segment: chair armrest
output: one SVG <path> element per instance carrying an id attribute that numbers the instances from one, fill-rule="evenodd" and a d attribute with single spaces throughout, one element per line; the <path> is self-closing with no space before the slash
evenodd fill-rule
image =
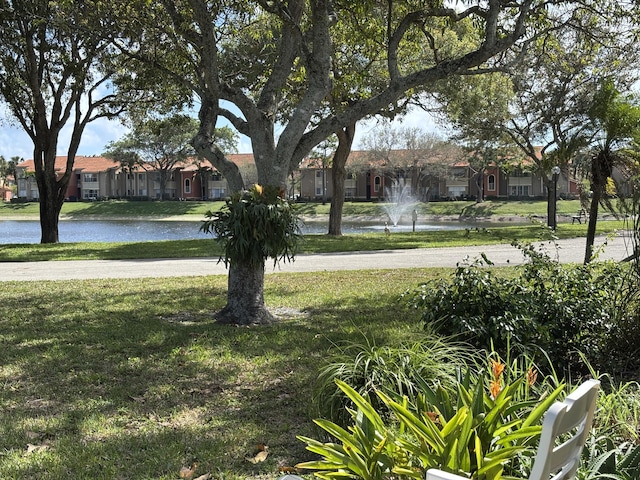
<path id="1" fill-rule="evenodd" d="M 426 480 L 468 480 L 468 478 L 453 473 L 447 472 L 437 469 L 429 469 L 426 473 Z"/>

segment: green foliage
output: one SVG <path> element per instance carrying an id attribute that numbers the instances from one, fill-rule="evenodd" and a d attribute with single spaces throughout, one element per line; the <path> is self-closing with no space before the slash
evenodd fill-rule
<path id="1" fill-rule="evenodd" d="M 241 263 L 253 266 L 262 266 L 267 258 L 274 258 L 274 263 L 283 259 L 292 260 L 295 255 L 301 235 L 298 218 L 293 207 L 283 196 L 283 192 L 279 187 L 254 185 L 251 189 L 235 193 L 225 201 L 225 205 L 217 212 L 206 212 L 207 219 L 201 226 L 201 230 L 213 234 L 224 250 L 224 264 L 234 264 Z"/>
<path id="2" fill-rule="evenodd" d="M 136 121 L 132 131 L 124 136 L 121 140 L 109 143 L 104 156 L 125 163 L 129 168 L 139 164 L 151 164 L 166 175 L 168 170 L 174 167 L 177 162 L 183 161 L 189 156 L 195 154 L 189 142 L 197 131 L 198 124 L 196 120 L 186 115 L 176 115 L 160 119 L 150 118 Z"/>
<path id="3" fill-rule="evenodd" d="M 403 343 L 399 346 L 385 345 L 380 346 L 367 339 L 364 343 L 352 343 L 333 350 L 326 363 L 319 371 L 314 401 L 318 415 L 344 427 L 352 419 L 346 407 L 353 406 L 341 388 L 337 387 L 335 380 L 339 380 L 351 386 L 362 396 L 369 396 L 372 405 L 379 413 L 384 411 L 383 402 L 376 396 L 370 396 L 374 391 L 382 391 L 391 396 L 405 396 L 415 398 L 424 379 L 442 384 L 452 388 L 456 380 L 456 372 L 459 365 L 470 362 L 474 358 L 468 347 L 442 338 L 437 335 L 428 334 L 413 343 Z"/>
<path id="4" fill-rule="evenodd" d="M 640 445 L 630 443 L 626 443 L 616 446 L 611 438 L 605 434 L 597 437 L 593 436 L 589 439 L 583 451 L 581 464 L 576 475 L 577 480 L 611 479 L 614 480 L 640 480 Z"/>
<path id="5" fill-rule="evenodd" d="M 19 157 L 13 157 L 9 160 L 5 160 L 4 156 L 0 156 L 0 184 L 6 182 L 9 178 L 13 178 L 15 181 L 16 173 L 15 166 L 23 160 Z"/>
<path id="6" fill-rule="evenodd" d="M 552 365 L 572 371 L 585 369 L 579 351 L 586 352 L 590 362 L 599 367 L 611 366 L 609 337 L 614 329 L 613 320 L 620 306 L 615 292 L 625 280 L 625 269 L 613 263 L 606 263 L 595 266 L 564 266 L 550 259 L 548 255 L 535 250 L 531 245 L 520 248 L 530 261 L 518 268 L 519 275 L 507 279 L 486 267 L 492 265 L 487 257 L 459 265 L 450 280 L 442 279 L 424 284 L 415 292 L 409 294 L 413 305 L 422 310 L 425 323 L 445 335 L 456 335 L 478 347 L 487 349 L 493 346 L 503 353 L 510 341 L 532 353 L 541 348 L 548 356 Z"/>
<path id="7" fill-rule="evenodd" d="M 360 394 L 344 382 L 336 380 L 337 385 L 356 407 L 348 410 L 353 423 L 345 429 L 328 420 L 316 420 L 316 424 L 336 440 L 325 443 L 299 435 L 300 440 L 307 443 L 307 449 L 321 456 L 321 460 L 302 463 L 297 467 L 315 470 L 320 478 L 347 478 L 382 479 L 394 475 L 400 478 L 423 478 L 425 469 L 436 467 L 473 478 L 487 480 L 500 478 L 506 464 L 522 456 L 532 456 L 541 430 L 540 419 L 564 389 L 564 384 L 535 396 L 530 388 L 535 380 L 530 369 L 516 378 L 510 377 L 503 370 L 507 367 L 498 360 L 492 360 L 490 374 L 468 368 L 458 378 L 457 387 L 453 390 L 422 380 L 418 394 L 413 398 L 388 395 L 381 391 L 376 391 L 377 397 L 389 411 L 393 412 L 393 419 L 386 420 L 373 405 L 371 398 Z"/>

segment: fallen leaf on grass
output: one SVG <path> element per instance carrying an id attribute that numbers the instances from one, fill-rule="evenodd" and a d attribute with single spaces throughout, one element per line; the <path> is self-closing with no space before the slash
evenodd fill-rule
<path id="1" fill-rule="evenodd" d="M 269 452 L 269 447 L 266 445 L 261 444 L 256 447 L 261 451 L 259 451 L 252 457 L 246 457 L 245 459 L 251 463 L 254 464 L 265 461 L 268 456 Z"/>
<path id="2" fill-rule="evenodd" d="M 286 466 L 282 466 L 278 468 L 278 471 L 281 473 L 293 474 L 297 473 L 301 473 L 301 469 L 299 469 L 295 467 Z"/>
<path id="3" fill-rule="evenodd" d="M 191 480 L 195 474 L 195 472 L 197 468 L 197 463 L 193 463 L 190 467 L 184 467 L 184 466 L 180 469 L 179 474 L 180 478 L 187 480 Z"/>
<path id="4" fill-rule="evenodd" d="M 26 454 L 30 454 L 32 453 L 39 452 L 47 450 L 50 446 L 47 442 L 44 443 L 39 445 L 31 444 L 27 444 L 27 447 Z"/>
<path id="5" fill-rule="evenodd" d="M 207 474 L 202 475 L 192 480 L 209 480 L 212 478 L 212 474 L 211 473 L 207 473 Z"/>

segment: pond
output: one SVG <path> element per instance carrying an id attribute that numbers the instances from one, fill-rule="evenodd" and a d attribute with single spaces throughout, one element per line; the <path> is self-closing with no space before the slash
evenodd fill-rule
<path id="1" fill-rule="evenodd" d="M 207 235 L 199 231 L 200 221 L 145 221 L 123 220 L 62 220 L 59 224 L 59 233 L 60 241 L 65 243 L 78 242 L 128 242 L 195 239 L 205 239 Z M 40 226 L 38 221 L 28 220 L 0 220 L 0 244 L 7 244 L 40 243 Z M 384 231 L 385 225 L 381 222 L 376 224 L 361 222 L 343 222 L 342 233 L 347 234 Z M 454 221 L 452 222 L 437 222 L 416 225 L 416 230 L 450 230 L 463 229 L 472 225 Z M 327 233 L 328 226 L 327 222 L 309 222 L 302 225 L 302 231 L 306 234 L 322 234 Z M 399 225 L 394 227 L 389 227 L 391 231 L 411 231 L 412 225 Z M 473 224 L 473 228 L 479 225 Z"/>

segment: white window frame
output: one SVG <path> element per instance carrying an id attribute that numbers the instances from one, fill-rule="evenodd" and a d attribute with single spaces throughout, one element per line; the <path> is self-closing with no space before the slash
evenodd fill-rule
<path id="1" fill-rule="evenodd" d="M 488 190 L 491 191 L 495 191 L 496 189 L 496 177 L 494 174 L 490 174 L 487 179 Z"/>

